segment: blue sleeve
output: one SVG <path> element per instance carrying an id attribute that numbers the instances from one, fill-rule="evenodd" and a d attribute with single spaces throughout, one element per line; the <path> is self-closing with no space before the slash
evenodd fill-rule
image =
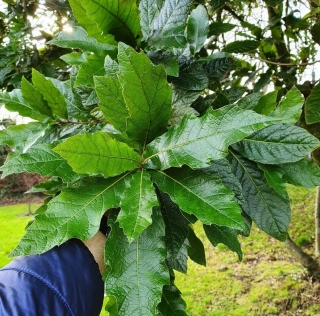
<path id="1" fill-rule="evenodd" d="M 84 244 L 80 240 L 72 239 L 60 246 L 55 248 L 41 255 L 35 255 L 24 257 L 19 257 L 15 259 L 9 264 L 0 270 L 0 316 L 98 316 L 101 310 L 103 301 L 104 287 L 98 266 L 92 255 Z"/>

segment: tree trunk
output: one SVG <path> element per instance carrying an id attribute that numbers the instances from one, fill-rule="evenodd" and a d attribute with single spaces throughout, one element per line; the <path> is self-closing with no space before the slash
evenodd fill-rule
<path id="1" fill-rule="evenodd" d="M 315 254 L 316 258 L 319 258 L 320 256 L 320 186 L 318 186 L 317 189 L 316 193 L 315 210 L 314 216 L 315 220 Z"/>
<path id="2" fill-rule="evenodd" d="M 289 250 L 290 253 L 294 258 L 296 260 L 304 267 L 307 268 L 308 271 L 311 276 L 317 276 L 320 272 L 320 267 L 318 262 L 309 255 L 307 254 L 296 244 L 294 242 L 290 237 L 288 234 L 286 241 L 284 243 L 285 247 Z"/>

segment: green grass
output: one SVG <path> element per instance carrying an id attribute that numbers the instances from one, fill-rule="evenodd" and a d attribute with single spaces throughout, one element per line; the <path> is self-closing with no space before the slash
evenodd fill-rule
<path id="1" fill-rule="evenodd" d="M 180 289 L 188 306 L 188 316 L 229 316 L 284 315 L 305 315 L 320 316 L 320 284 L 310 282 L 305 276 L 305 270 L 292 259 L 282 243 L 268 236 L 254 226 L 251 237 L 241 239 L 241 243 L 244 254 L 243 261 L 239 262 L 237 256 L 222 245 L 214 248 L 206 241 L 201 225 L 195 224 L 197 234 L 203 241 L 207 251 L 207 268 L 189 262 L 188 275 L 177 273 L 176 284 Z M 290 227 L 290 235 L 302 246 L 304 250 L 312 254 L 313 249 L 314 229 L 313 210 L 315 190 L 294 188 L 289 185 L 288 189 L 292 202 L 292 223 Z M 0 207 L 0 267 L 9 262 L 7 256 L 17 243 L 23 234 L 25 225 L 32 218 L 19 216 L 28 212 L 28 204 Z M 108 315 L 105 311 L 100 316 Z M 33 211 L 37 205 L 32 205 Z"/>

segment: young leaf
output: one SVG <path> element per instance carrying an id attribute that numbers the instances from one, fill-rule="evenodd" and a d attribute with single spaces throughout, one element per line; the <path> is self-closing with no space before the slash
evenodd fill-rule
<path id="1" fill-rule="evenodd" d="M 273 117 L 277 117 L 281 118 L 283 124 L 284 123 L 289 124 L 293 124 L 297 122 L 301 114 L 303 103 L 304 105 L 304 98 L 300 91 L 295 87 L 293 87 L 286 95 L 271 115 Z"/>
<path id="2" fill-rule="evenodd" d="M 54 85 L 49 79 L 47 79 L 40 73 L 34 69 L 32 71 L 32 80 L 33 84 L 38 91 L 42 94 L 44 99 L 48 102 L 48 105 L 51 109 L 53 114 L 61 118 L 68 119 L 67 105 L 64 97 L 62 94 Z"/>
<path id="3" fill-rule="evenodd" d="M 174 285 L 165 285 L 163 288 L 163 292 L 161 301 L 157 307 L 158 311 L 159 311 L 161 316 L 187 316 L 186 309 L 186 305 L 185 301 L 181 298 L 181 293 L 178 288 Z"/>
<path id="4" fill-rule="evenodd" d="M 242 253 L 241 246 L 239 242 L 237 237 L 238 233 L 233 229 L 226 227 L 218 226 L 213 224 L 211 225 L 203 225 L 203 227 L 207 237 L 213 246 L 215 247 L 220 243 L 222 243 L 228 247 L 231 251 L 236 252 L 240 261 L 242 260 Z"/>
<path id="5" fill-rule="evenodd" d="M 313 136 L 303 129 L 298 127 L 284 124 L 274 124 L 263 129 L 245 138 L 240 142 L 233 145 L 233 148 L 246 157 L 257 162 L 268 164 L 275 164 L 293 162 L 300 160 L 316 148 L 320 146 L 320 142 Z"/>
<path id="6" fill-rule="evenodd" d="M 122 88 L 119 81 L 111 76 L 105 77 L 94 77 L 95 87 L 96 92 L 99 99 L 99 106 L 104 116 L 117 130 L 121 132 L 125 132 L 127 128 L 126 120 L 129 115 L 128 109 L 127 109 L 122 92 Z"/>
<path id="7" fill-rule="evenodd" d="M 3 171 L 2 178 L 13 173 L 20 173 L 25 171 L 31 173 L 37 173 L 44 177 L 49 176 L 56 176 L 60 177 L 65 182 L 73 182 L 81 178 L 81 176 L 73 171 L 66 161 L 66 160 L 51 150 L 54 145 L 44 144 L 34 145 L 28 152 L 12 158 L 9 155 L 4 165 L 0 167 L 0 171 Z"/>
<path id="8" fill-rule="evenodd" d="M 74 136 L 67 139 L 64 143 L 60 144 L 53 149 L 58 154 L 66 159 L 70 165 L 76 172 L 85 174 L 96 175 L 102 174 L 106 178 L 120 174 L 128 170 L 132 170 L 140 166 L 141 157 L 130 147 L 126 144 L 113 139 L 110 134 L 102 132 L 98 132 L 94 134 L 88 133 Z"/>
<path id="9" fill-rule="evenodd" d="M 204 246 L 202 242 L 196 235 L 192 227 L 189 227 L 188 241 L 189 243 L 188 252 L 188 256 L 189 256 L 191 260 L 200 265 L 206 266 L 206 259 Z"/>
<path id="10" fill-rule="evenodd" d="M 99 43 L 95 38 L 91 38 L 87 36 L 87 32 L 81 27 L 77 26 L 70 32 L 61 32 L 53 39 L 46 43 L 49 44 L 53 44 L 60 47 L 69 48 L 76 48 L 80 49 L 85 52 L 92 52 L 96 54 L 101 54 L 99 53 L 104 52 L 107 54 L 115 54 L 117 50 L 116 42 L 112 43 L 115 45 L 105 44 Z"/>
<path id="11" fill-rule="evenodd" d="M 286 240 L 287 232 L 291 217 L 291 211 L 288 197 L 284 198 L 268 185 L 262 171 L 257 166 L 257 164 L 239 155 L 232 153 L 230 158 L 233 172 L 242 185 L 245 202 L 243 209 L 252 219 L 257 225 L 261 229 L 271 236 L 283 241 Z"/>
<path id="12" fill-rule="evenodd" d="M 310 94 L 306 100 L 305 111 L 305 116 L 306 122 L 307 124 L 311 124 L 316 123 L 320 121 L 320 111 L 319 106 L 320 88 L 320 84 L 318 83 L 312 90 Z"/>
<path id="13" fill-rule="evenodd" d="M 46 212 L 37 216 L 34 223 L 29 226 L 25 234 L 18 245 L 10 255 L 15 256 L 22 255 L 39 254 L 49 250 L 54 246 L 59 245 L 72 238 L 77 238 L 83 240 L 88 240 L 98 231 L 100 224 L 101 218 L 107 209 L 119 207 L 122 192 L 126 189 L 123 179 L 126 175 L 119 177 L 106 179 L 100 178 L 92 178 L 85 181 L 80 185 L 63 190 L 61 194 L 50 201 Z"/>
<path id="14" fill-rule="evenodd" d="M 206 9 L 203 5 L 198 5 L 197 8 L 192 11 L 188 19 L 186 33 L 187 41 L 189 44 L 191 54 L 194 55 L 202 48 L 206 40 L 209 29 L 209 20 L 208 15 Z"/>
<path id="15" fill-rule="evenodd" d="M 167 84 L 165 69 L 160 65 L 155 67 L 144 53 L 137 53 L 134 49 L 122 43 L 119 43 L 119 53 L 118 57 L 119 65 L 119 80 L 122 86 L 123 94 L 130 116 L 127 120 L 127 133 L 132 139 L 144 144 L 155 138 L 166 130 L 168 121 L 171 113 L 172 88 Z"/>
<path id="16" fill-rule="evenodd" d="M 158 205 L 157 197 L 148 171 L 142 170 L 130 174 L 126 177 L 124 179 L 127 188 L 123 193 L 121 197 L 121 211 L 118 216 L 117 221 L 119 221 L 120 225 L 128 239 L 130 243 L 143 232 L 151 223 L 152 208 Z"/>
<path id="17" fill-rule="evenodd" d="M 183 167 L 182 169 L 174 168 L 167 170 L 166 173 L 161 171 L 150 171 L 153 181 L 156 183 L 160 190 L 169 194 L 171 199 L 185 212 L 194 215 L 205 224 L 216 224 L 220 226 L 225 226 L 242 230 L 244 225 L 240 207 L 234 200 L 234 196 L 232 192 L 224 186 L 219 178 L 200 170 L 193 170 L 187 167 Z"/>
<path id="18" fill-rule="evenodd" d="M 110 224 L 111 230 L 105 248 L 105 260 L 107 267 L 105 274 L 106 292 L 108 296 L 112 296 L 116 298 L 116 307 L 118 315 L 151 316 L 155 314 L 156 307 L 161 299 L 163 286 L 170 283 L 169 273 L 164 262 L 166 255 L 166 250 L 163 236 L 165 229 L 162 217 L 160 211 L 154 208 L 152 219 L 152 224 L 138 237 L 130 244 L 127 238 L 123 231 L 115 221 L 114 216 L 111 216 Z"/>
<path id="19" fill-rule="evenodd" d="M 203 168 L 208 166 L 212 160 L 217 160 L 223 158 L 227 155 L 227 150 L 228 146 L 236 142 L 271 123 L 273 119 L 259 115 L 252 111 L 246 111 L 242 110 L 236 106 L 230 105 L 214 111 L 208 110 L 205 115 L 199 118 L 191 117 L 186 116 L 178 126 L 174 126 L 166 133 L 156 139 L 146 147 L 145 158 L 146 166 L 152 168 L 158 168 L 162 170 L 175 166 L 179 167 L 185 164 L 193 168 Z"/>

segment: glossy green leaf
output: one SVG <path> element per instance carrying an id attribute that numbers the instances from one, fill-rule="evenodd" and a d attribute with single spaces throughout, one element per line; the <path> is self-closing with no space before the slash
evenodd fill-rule
<path id="1" fill-rule="evenodd" d="M 230 53 L 242 53 L 249 52 L 255 50 L 259 47 L 259 42 L 251 40 L 245 40 L 241 41 L 235 41 L 226 45 L 223 50 L 224 51 Z"/>
<path id="2" fill-rule="evenodd" d="M 111 123 L 115 128 L 121 132 L 125 132 L 127 127 L 126 120 L 129 115 L 128 109 L 127 109 L 122 92 L 122 88 L 120 82 L 116 79 L 110 76 L 105 77 L 94 77 L 95 89 L 100 102 L 99 103 L 99 107 L 107 121 Z"/>
<path id="3" fill-rule="evenodd" d="M 194 215 L 205 224 L 216 224 L 221 226 L 225 226 L 241 230 L 243 227 L 243 221 L 239 205 L 235 202 L 233 193 L 229 189 L 224 186 L 219 178 L 200 170 L 193 170 L 187 167 L 182 167 L 182 169 L 178 168 L 174 168 L 170 169 L 165 172 L 159 171 L 150 171 L 153 181 L 156 183 L 160 190 L 169 194 L 171 199 L 185 212 Z"/>
<path id="4" fill-rule="evenodd" d="M 173 108 L 177 108 L 181 106 L 189 106 L 200 96 L 200 92 L 198 91 L 191 91 L 179 88 L 175 86 L 173 86 L 173 88 L 172 93 L 173 91 L 172 100 L 172 106 Z"/>
<path id="5" fill-rule="evenodd" d="M 307 124 L 311 124 L 316 123 L 320 121 L 320 109 L 319 105 L 320 91 L 320 84 L 318 83 L 312 90 L 310 94 L 306 100 L 305 111 L 305 116 L 306 122 Z"/>
<path id="6" fill-rule="evenodd" d="M 150 175 L 146 170 L 142 170 L 130 174 L 124 179 L 127 189 L 123 192 L 120 205 L 121 207 L 121 211 L 118 216 L 117 221 L 119 221 L 121 227 L 128 238 L 129 242 L 131 242 L 143 232 L 151 223 L 152 208 L 158 205 L 157 197 L 152 183 L 150 179 Z"/>
<path id="7" fill-rule="evenodd" d="M 227 147 L 271 123 L 272 119 L 259 115 L 252 111 L 244 111 L 233 105 L 227 106 L 215 111 L 208 110 L 205 115 L 200 118 L 190 117 L 185 117 L 179 126 L 174 126 L 166 133 L 156 139 L 147 146 L 145 154 L 146 160 L 146 165 L 151 168 L 158 168 L 163 170 L 174 166 L 178 167 L 186 164 L 193 168 L 201 168 L 209 166 L 210 161 L 224 158 L 227 154 Z"/>
<path id="8" fill-rule="evenodd" d="M 53 118 L 53 114 L 52 111 L 45 100 L 44 99 L 42 94 L 37 90 L 23 77 L 21 83 L 21 88 L 22 96 L 31 108 L 45 116 Z"/>
<path id="9" fill-rule="evenodd" d="M 46 100 L 49 107 L 50 107 L 53 114 L 61 118 L 66 119 L 68 118 L 67 106 L 65 98 L 61 92 L 54 85 L 50 80 L 45 78 L 44 76 L 34 69 L 32 71 L 32 80 L 33 84 L 38 91 L 43 95 L 44 100 Z"/>
<path id="10" fill-rule="evenodd" d="M 304 98 L 300 91 L 295 87 L 293 87 L 286 95 L 283 100 L 282 99 L 278 106 L 271 114 L 271 116 L 281 118 L 283 124 L 284 123 L 289 124 L 293 124 L 297 122 L 301 114 L 303 103 L 304 105 Z"/>
<path id="11" fill-rule="evenodd" d="M 189 222 L 182 214 L 180 210 L 178 205 L 171 200 L 168 194 L 161 192 L 159 197 L 160 201 L 161 209 L 165 225 L 165 237 L 167 252 L 167 266 L 171 269 L 173 269 L 183 273 L 187 273 L 188 245 L 189 247 L 187 240 L 189 229 Z"/>
<path id="12" fill-rule="evenodd" d="M 186 44 L 185 31 L 185 26 L 189 11 L 194 1 L 188 0 L 165 0 L 161 9 L 159 13 L 155 17 L 150 28 L 151 30 L 151 34 L 148 38 L 147 43 L 152 47 L 161 49 L 166 48 L 170 49 L 179 47 L 184 48 Z"/>
<path id="13" fill-rule="evenodd" d="M 223 57 L 221 58 L 214 58 L 211 60 L 203 63 L 203 67 L 209 79 L 214 80 L 222 79 L 229 73 L 233 66 L 235 61 L 234 58 L 230 57 Z"/>
<path id="14" fill-rule="evenodd" d="M 67 139 L 64 143 L 60 144 L 53 149 L 54 151 L 67 160 L 70 165 L 76 172 L 85 174 L 96 175 L 102 174 L 106 178 L 120 174 L 128 170 L 132 170 L 140 166 L 141 158 L 133 149 L 126 144 L 113 139 L 110 134 L 102 132 L 93 133 L 88 133 L 74 136 Z"/>
<path id="15" fill-rule="evenodd" d="M 219 22 L 214 22 L 210 24 L 209 27 L 208 37 L 214 36 L 218 36 L 222 34 L 230 31 L 236 27 L 236 25 L 235 24 Z"/>
<path id="16" fill-rule="evenodd" d="M 268 185 L 263 173 L 258 167 L 257 164 L 239 155 L 232 153 L 231 159 L 230 157 L 233 172 L 240 182 L 243 189 L 243 196 L 245 200 L 245 204 L 242 206 L 243 210 L 247 213 L 260 229 L 264 231 L 271 236 L 283 241 L 286 239 L 288 229 L 291 217 L 291 211 L 288 197 L 284 198 Z"/>
<path id="17" fill-rule="evenodd" d="M 295 126 L 283 124 L 274 124 L 254 133 L 251 135 L 246 137 L 240 142 L 233 145 L 233 148 L 246 157 L 257 162 L 268 164 L 275 164 L 293 162 L 300 160 L 316 148 L 320 146 L 320 142 L 313 136 L 303 129 Z"/>
<path id="18" fill-rule="evenodd" d="M 80 49 L 85 52 L 92 52 L 98 54 L 102 52 L 114 54 L 118 48 L 114 45 L 106 44 L 99 43 L 95 38 L 88 37 L 87 32 L 81 27 L 77 26 L 70 32 L 60 32 L 57 36 L 46 44 L 53 44 L 60 47 L 69 48 L 75 48 Z"/>
<path id="19" fill-rule="evenodd" d="M 9 155 L 4 165 L 0 167 L 0 170 L 3 171 L 2 178 L 13 173 L 20 173 L 26 171 L 30 173 L 37 173 L 44 177 L 49 176 L 56 176 L 60 177 L 65 182 L 72 182 L 78 180 L 81 176 L 74 172 L 71 167 L 67 164 L 66 160 L 54 152 L 52 150 L 53 145 L 43 144 L 32 146 L 28 152 L 12 158 Z"/>
<path id="20" fill-rule="evenodd" d="M 165 69 L 161 65 L 157 66 L 153 65 L 145 54 L 141 53 L 137 53 L 134 49 L 120 42 L 118 59 L 119 63 L 119 80 L 122 86 L 124 99 L 129 111 L 130 116 L 127 120 L 127 133 L 132 139 L 144 144 L 155 138 L 166 130 L 171 111 L 172 90 L 167 82 Z"/>
<path id="21" fill-rule="evenodd" d="M 198 116 L 199 114 L 196 110 L 189 106 L 181 106 L 172 109 L 171 116 L 168 123 L 170 124 L 168 125 L 173 125 L 180 124 L 180 123 L 183 119 L 185 115 L 191 115 Z"/>
<path id="22" fill-rule="evenodd" d="M 206 259 L 204 246 L 202 242 L 196 235 L 192 227 L 189 227 L 188 242 L 189 242 L 188 253 L 189 258 L 196 263 L 200 265 L 206 266 Z"/>
<path id="23" fill-rule="evenodd" d="M 81 4 L 85 10 L 86 14 L 91 20 L 96 22 L 98 29 L 104 34 L 112 34 L 117 41 L 122 41 L 134 46 L 139 43 L 140 31 L 139 14 L 138 9 L 134 0 L 121 0 L 117 1 L 109 0 L 98 0 L 90 1 L 80 0 Z M 78 15 L 75 16 L 78 20 Z M 89 30 L 88 32 L 90 36 Z"/>
<path id="24" fill-rule="evenodd" d="M 130 244 L 127 238 L 123 231 L 115 221 L 113 216 L 110 221 L 111 230 L 105 248 L 105 260 L 107 267 L 105 274 L 106 292 L 108 296 L 112 296 L 116 298 L 116 311 L 120 315 L 150 316 L 155 315 L 156 307 L 161 300 L 163 286 L 170 283 L 169 273 L 164 261 L 166 257 L 166 251 L 164 239 L 165 229 L 162 217 L 160 211 L 155 208 L 152 217 L 152 224 L 138 237 Z"/>
<path id="25" fill-rule="evenodd" d="M 192 55 L 200 51 L 201 48 L 203 47 L 206 40 L 209 29 L 209 19 L 206 8 L 202 5 L 198 5 L 191 13 L 188 19 L 187 24 L 186 35 L 187 41 L 189 45 L 190 51 Z"/>
<path id="26" fill-rule="evenodd" d="M 231 251 L 236 252 L 240 261 L 242 260 L 242 253 L 241 246 L 239 242 L 237 237 L 238 233 L 236 230 L 228 228 L 229 227 L 221 227 L 213 224 L 211 225 L 203 225 L 203 227 L 207 237 L 213 246 L 215 247 L 220 243 L 221 243 L 227 246 Z"/>
<path id="27" fill-rule="evenodd" d="M 237 106 L 245 110 L 253 110 L 257 105 L 259 101 L 263 95 L 261 92 L 255 92 L 257 93 L 252 93 L 244 97 L 237 102 Z M 260 112 L 255 111 L 258 113 Z M 262 114 L 261 112 L 260 114 Z"/>
<path id="28" fill-rule="evenodd" d="M 186 309 L 186 305 L 185 301 L 181 298 L 181 293 L 176 286 L 172 285 L 165 285 L 163 288 L 163 292 L 161 301 L 157 307 L 158 311 L 160 312 L 161 316 L 187 316 Z"/>
<path id="29" fill-rule="evenodd" d="M 273 91 L 263 96 L 259 99 L 257 104 L 252 108 L 255 112 L 260 113 L 258 114 L 268 115 L 274 110 L 277 104 L 276 102 L 277 98 L 278 91 Z"/>
<path id="30" fill-rule="evenodd" d="M 94 178 L 88 179 L 81 184 L 74 187 L 63 190 L 60 195 L 52 199 L 48 204 L 48 208 L 46 212 L 37 216 L 33 224 L 29 226 L 25 234 L 18 245 L 11 254 L 11 256 L 38 254 L 45 252 L 57 245 L 59 245 L 72 238 L 77 238 L 83 240 L 88 240 L 98 231 L 101 219 L 106 210 L 119 206 L 122 192 L 126 189 L 125 183 L 121 179 L 127 175 L 108 179 L 98 178 Z"/>

